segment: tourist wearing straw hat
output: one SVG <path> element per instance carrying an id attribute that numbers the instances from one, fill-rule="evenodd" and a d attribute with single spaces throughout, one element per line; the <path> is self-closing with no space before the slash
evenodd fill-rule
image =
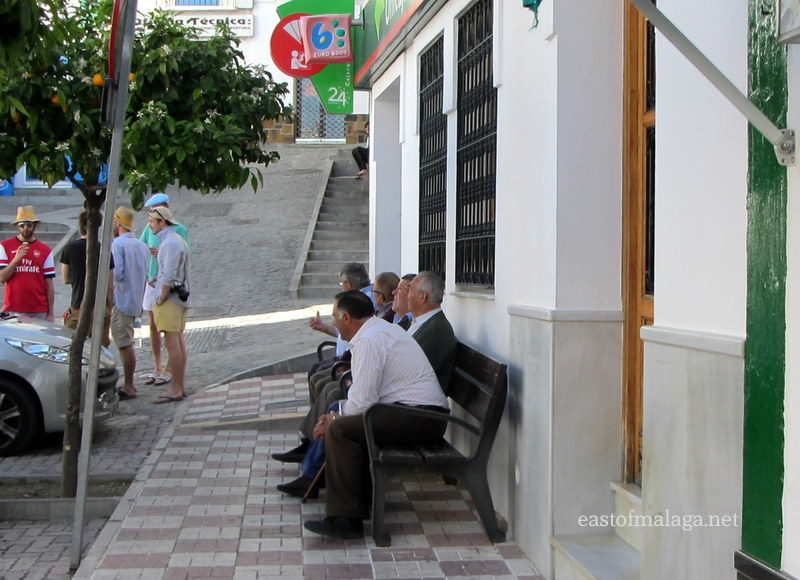
<path id="1" fill-rule="evenodd" d="M 124 383 L 118 394 L 122 400 L 136 397 L 137 391 L 133 381 L 136 364 L 136 356 L 134 344 L 134 322 L 142 313 L 142 304 L 147 278 L 147 268 L 150 255 L 147 245 L 133 235 L 134 211 L 121 205 L 114 213 L 114 239 L 111 249 L 115 265 L 114 274 L 114 306 L 111 317 L 111 331 L 113 339 L 119 351 L 124 371 Z"/>
<path id="2" fill-rule="evenodd" d="M 8 312 L 26 315 L 54 322 L 54 282 L 55 272 L 53 256 L 50 247 L 35 238 L 35 230 L 40 220 L 36 217 L 33 206 L 19 206 L 15 221 L 10 222 L 18 228 L 18 235 L 0 242 L 0 283 L 5 284 L 4 302 L 3 309 Z"/>

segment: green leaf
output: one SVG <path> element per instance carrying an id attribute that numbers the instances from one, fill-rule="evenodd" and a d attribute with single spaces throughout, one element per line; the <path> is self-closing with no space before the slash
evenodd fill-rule
<path id="1" fill-rule="evenodd" d="M 7 97 L 13 107 L 12 111 L 13 110 L 19 111 L 21 113 L 26 116 L 29 116 L 28 110 L 24 106 L 20 101 L 10 95 L 7 96 Z"/>

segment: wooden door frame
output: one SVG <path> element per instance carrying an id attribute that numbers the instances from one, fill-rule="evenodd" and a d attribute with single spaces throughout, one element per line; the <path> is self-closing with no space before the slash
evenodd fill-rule
<path id="1" fill-rule="evenodd" d="M 631 3 L 626 1 L 624 30 L 623 131 L 623 297 L 624 320 L 623 337 L 623 439 L 624 443 L 623 481 L 632 483 L 640 472 L 641 432 L 642 421 L 643 346 L 640 336 L 640 327 L 653 321 L 653 297 L 644 295 L 646 215 L 646 129 L 655 125 L 655 111 L 645 111 L 647 39 L 647 21 Z"/>

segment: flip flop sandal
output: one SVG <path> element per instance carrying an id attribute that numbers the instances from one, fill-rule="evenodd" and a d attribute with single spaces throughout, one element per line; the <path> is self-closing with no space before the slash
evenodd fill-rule
<path id="1" fill-rule="evenodd" d="M 155 373 L 149 373 L 146 377 L 144 383 L 150 385 L 150 384 L 154 384 L 159 376 Z"/>
<path id="2" fill-rule="evenodd" d="M 183 396 L 175 397 L 164 395 L 160 395 L 157 399 L 153 401 L 155 405 L 156 404 L 161 404 L 175 402 L 179 402 L 183 400 Z"/>
<path id="3" fill-rule="evenodd" d="M 117 391 L 120 400 L 126 400 L 133 399 L 137 397 L 137 395 L 129 395 L 129 394 L 125 392 L 120 390 L 121 391 Z"/>
<path id="4" fill-rule="evenodd" d="M 161 386 L 169 383 L 173 380 L 170 376 L 163 374 L 161 375 L 157 375 L 155 380 L 153 384 L 157 386 Z"/>

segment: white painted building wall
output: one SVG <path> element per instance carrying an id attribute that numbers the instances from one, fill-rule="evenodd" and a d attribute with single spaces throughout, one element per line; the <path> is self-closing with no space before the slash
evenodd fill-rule
<path id="1" fill-rule="evenodd" d="M 657 143 L 656 252 L 657 266 L 655 315 L 659 326 L 744 337 L 746 317 L 746 270 L 747 120 L 670 44 L 660 35 L 657 41 Z M 740 90 L 747 94 L 747 5 L 720 0 L 692 3 L 670 0 L 659 3 L 659 7 Z"/>
<path id="2" fill-rule="evenodd" d="M 623 1 L 555 2 L 542 4 L 539 29 L 531 30 L 532 14 L 517 3 L 495 1 L 495 80 L 498 87 L 497 264 L 494 293 L 465 292 L 455 286 L 455 61 L 445 58 L 445 109 L 449 122 L 447 313 L 460 339 L 509 364 L 509 406 L 494 449 L 490 477 L 497 510 L 509 519 L 512 535 L 547 577 L 551 572 L 550 536 L 614 532 L 609 529 L 580 529 L 576 516 L 611 513 L 614 499 L 607 485 L 621 477 L 622 52 Z M 655 327 L 646 331 L 644 513 L 738 515 L 741 508 L 743 349 L 746 315 L 746 258 L 747 122 L 661 37 L 658 41 L 656 288 Z M 376 169 L 371 186 L 378 201 L 384 193 L 380 176 L 387 164 L 399 166 L 402 178 L 400 272 L 417 270 L 418 202 L 417 59 L 431 42 L 444 33 L 445 55 L 453 55 L 456 18 L 469 2 L 449 1 L 373 86 L 373 101 L 393 85 L 401 87 L 398 118 L 374 118 L 373 124 L 399 123 L 400 160 L 376 139 L 372 151 Z M 643 530 L 643 578 L 691 577 L 722 578 L 733 574 L 732 555 L 739 546 L 740 529 Z M 658 5 L 745 92 L 747 83 L 747 6 L 716 0 L 699 4 L 665 0 Z M 800 426 L 787 426 L 787 490 L 800 479 Z M 800 523 L 800 501 L 786 500 L 785 538 L 799 546 Z M 790 259 L 790 288 L 800 288 L 800 243 L 794 238 L 795 268 Z M 786 402 L 800 408 L 800 392 L 791 379 Z M 784 549 L 786 565 L 798 567 L 800 563 Z M 380 230 L 371 234 L 376 249 L 383 242 Z M 800 330 L 790 325 L 794 343 L 800 343 Z M 793 223 L 800 221 L 800 206 L 793 205 Z"/>
<path id="3" fill-rule="evenodd" d="M 795 577 L 800 577 L 800 359 L 797 355 L 800 350 L 800 294 L 800 164 L 788 169 L 788 192 L 787 255 L 788 267 L 786 297 L 786 318 L 787 328 L 786 361 L 785 433 L 784 456 L 785 460 L 783 507 L 783 536 L 782 569 Z M 790 45 L 788 51 L 789 93 L 788 127 L 800 131 L 800 45 Z"/>
<path id="4" fill-rule="evenodd" d="M 551 534 L 576 532 L 579 513 L 608 513 L 614 505 L 607 483 L 619 478 L 620 454 L 621 242 L 621 125 L 622 103 L 621 4 L 609 10 L 606 2 L 559 6 L 554 14 L 543 8 L 540 28 L 530 31 L 534 15 L 520 6 L 495 1 L 495 82 L 498 87 L 497 262 L 494 293 L 463 291 L 454 284 L 455 255 L 456 59 L 445 58 L 445 113 L 448 117 L 448 274 L 445 310 L 461 340 L 510 364 L 509 410 L 496 440 L 489 472 L 497 510 L 511 521 L 513 535 L 541 569 L 548 570 Z M 375 172 L 371 177 L 376 207 L 387 193 L 380 183 L 387 164 L 402 167 L 402 249 L 398 272 L 417 270 L 419 159 L 417 62 L 420 54 L 442 33 L 446 54 L 454 55 L 456 19 L 470 2 L 448 2 L 372 87 L 375 131 L 385 124 L 400 123 L 401 156 L 376 138 L 372 150 Z M 393 86 L 400 86 L 400 114 L 388 119 L 376 113 L 383 97 Z M 372 239 L 379 246 L 384 236 L 375 226 L 381 218 L 377 213 Z M 587 10 L 598 16 L 589 21 L 582 18 Z M 575 98 L 584 92 L 592 98 Z"/>

